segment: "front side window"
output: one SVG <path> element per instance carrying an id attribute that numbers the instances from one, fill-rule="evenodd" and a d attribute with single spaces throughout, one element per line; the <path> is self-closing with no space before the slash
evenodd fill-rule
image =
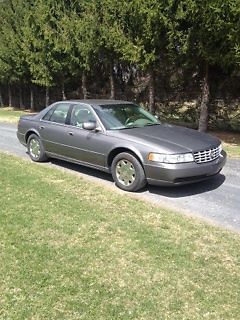
<path id="1" fill-rule="evenodd" d="M 70 125 L 82 128 L 83 123 L 90 122 L 96 122 L 96 120 L 95 116 L 92 111 L 88 106 L 84 105 L 75 105 L 72 110 L 70 121 Z"/>
<path id="2" fill-rule="evenodd" d="M 63 124 L 65 124 L 67 117 L 69 109 L 69 104 L 59 104 L 53 109 L 49 110 L 49 111 L 43 118 L 43 120 L 47 120 L 53 122 Z"/>

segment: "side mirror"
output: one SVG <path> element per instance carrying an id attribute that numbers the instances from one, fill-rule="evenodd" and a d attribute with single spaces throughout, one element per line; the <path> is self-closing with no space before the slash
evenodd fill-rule
<path id="1" fill-rule="evenodd" d="M 96 129 L 96 122 L 85 122 L 82 124 L 82 128 L 86 130 L 92 131 Z"/>

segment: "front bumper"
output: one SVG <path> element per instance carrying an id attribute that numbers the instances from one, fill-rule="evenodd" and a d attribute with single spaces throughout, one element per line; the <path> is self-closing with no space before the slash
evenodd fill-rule
<path id="1" fill-rule="evenodd" d="M 144 165 L 145 172 L 148 183 L 152 185 L 166 186 L 170 186 L 188 184 L 204 180 L 209 178 L 219 173 L 222 169 L 226 162 L 226 152 L 222 150 L 221 155 L 218 159 L 213 161 L 205 163 L 198 164 L 194 162 L 189 163 L 173 164 L 167 164 L 161 163 L 153 165 L 149 163 L 145 164 Z"/>

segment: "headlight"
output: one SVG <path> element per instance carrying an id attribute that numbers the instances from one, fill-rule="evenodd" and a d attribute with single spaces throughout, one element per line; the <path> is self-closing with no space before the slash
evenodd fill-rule
<path id="1" fill-rule="evenodd" d="M 148 158 L 148 160 L 156 162 L 167 163 L 173 164 L 178 163 L 194 162 L 193 154 L 192 153 L 178 154 L 172 154 L 168 155 L 168 154 L 149 153 Z"/>
<path id="2" fill-rule="evenodd" d="M 221 153 L 223 149 L 222 144 L 221 142 L 218 148 L 219 148 L 219 153 Z"/>

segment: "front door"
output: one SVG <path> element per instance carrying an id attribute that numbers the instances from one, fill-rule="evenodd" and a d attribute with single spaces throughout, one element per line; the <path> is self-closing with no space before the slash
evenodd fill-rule
<path id="1" fill-rule="evenodd" d="M 103 147 L 105 138 L 105 134 L 101 131 L 92 130 L 92 131 L 83 129 L 83 122 L 97 122 L 96 117 L 91 108 L 87 105 L 82 104 L 78 104 L 73 106 L 69 122 L 68 139 L 68 154 L 70 158 L 89 164 L 99 167 L 105 167 L 105 155 L 103 151 Z"/>

